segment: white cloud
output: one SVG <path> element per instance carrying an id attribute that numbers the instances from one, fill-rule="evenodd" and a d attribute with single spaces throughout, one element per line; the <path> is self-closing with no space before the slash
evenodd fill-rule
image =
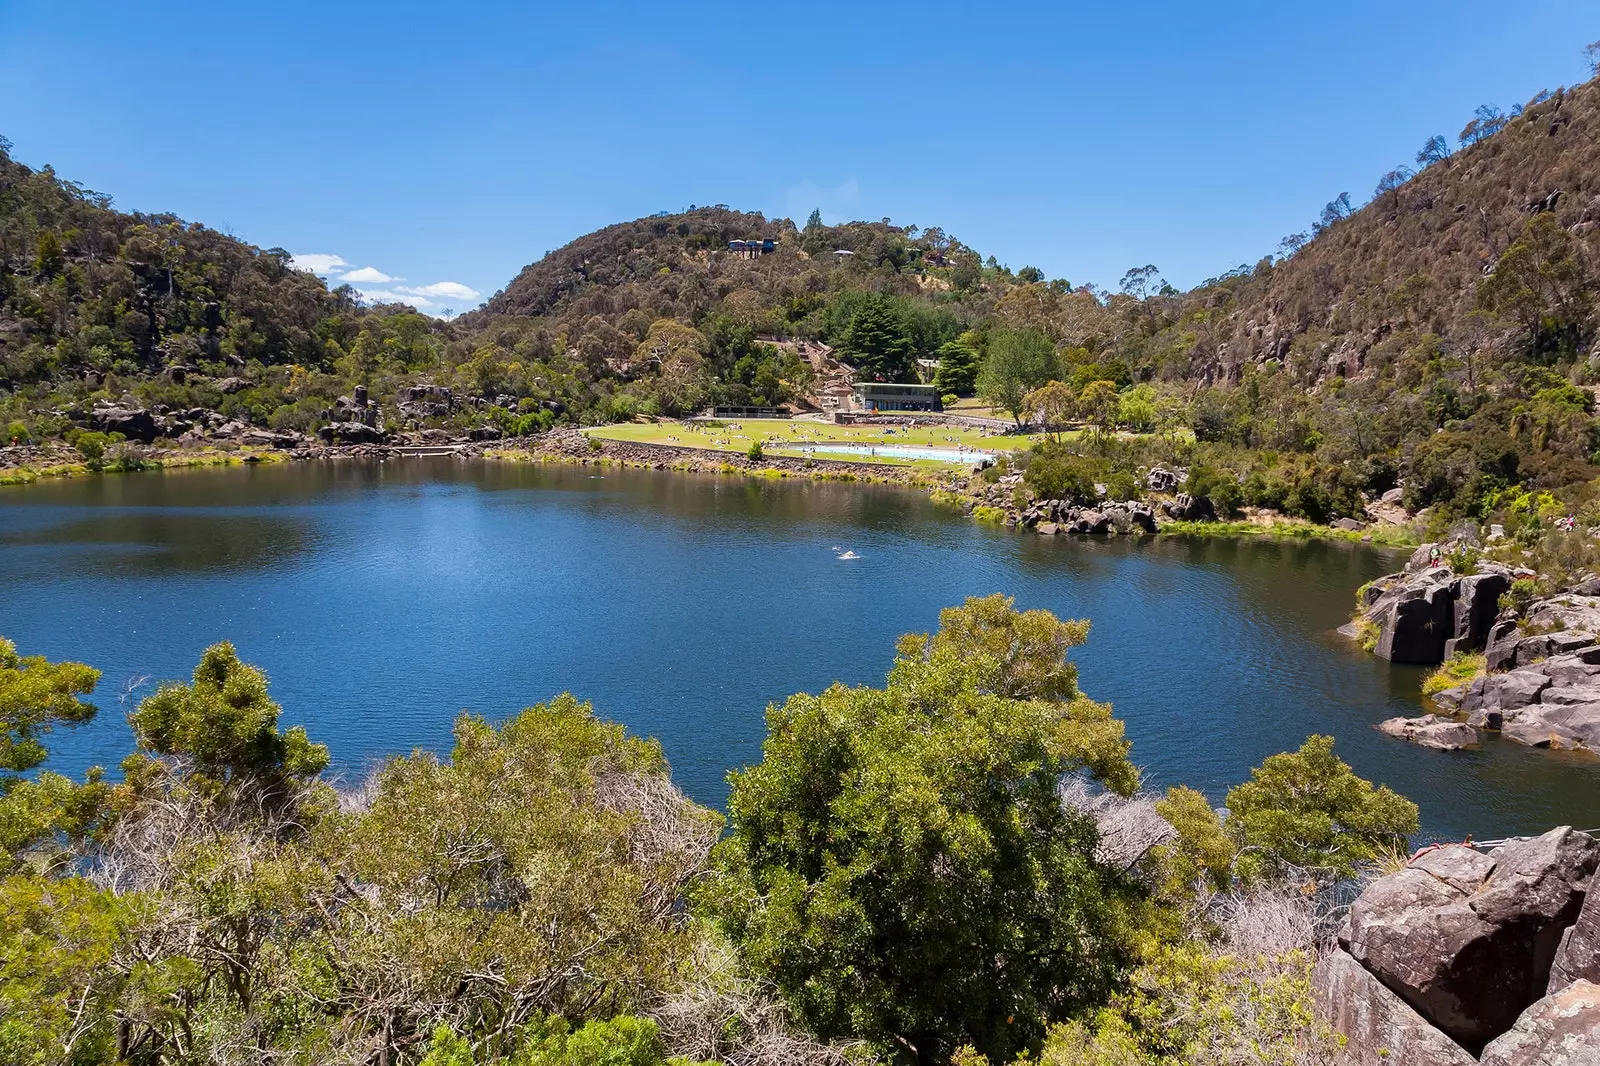
<path id="1" fill-rule="evenodd" d="M 307 253 L 291 255 L 291 266 L 295 269 L 312 273 L 320 276 L 329 274 L 336 269 L 349 266 L 348 262 L 338 255 L 321 253 Z"/>
<path id="2" fill-rule="evenodd" d="M 450 281 L 442 281 L 418 287 L 400 287 L 398 291 L 417 297 L 447 299 L 457 301 L 475 301 L 481 295 L 479 291 L 458 282 Z"/>
<path id="3" fill-rule="evenodd" d="M 415 295 L 407 290 L 367 289 L 357 289 L 359 297 L 366 303 L 403 303 L 412 305 L 422 310 L 433 305 L 434 301 L 427 298 Z"/>
<path id="4" fill-rule="evenodd" d="M 405 279 L 388 275 L 371 266 L 367 266 L 341 275 L 340 280 L 346 282 L 354 283 L 383 284 L 406 280 Z"/>

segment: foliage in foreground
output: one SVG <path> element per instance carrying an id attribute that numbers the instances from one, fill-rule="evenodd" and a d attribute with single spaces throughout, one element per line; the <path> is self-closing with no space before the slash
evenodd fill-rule
<path id="1" fill-rule="evenodd" d="M 1089 628 L 994 596 L 943 612 L 938 632 L 905 636 L 884 688 L 834 688 L 771 707 L 763 763 L 733 776 L 732 833 L 712 852 L 722 822 L 673 788 L 659 746 L 602 721 L 567 694 L 496 724 L 462 715 L 449 759 L 422 752 L 392 760 L 356 788 L 340 792 L 321 778 L 329 754 L 296 729 L 281 730 L 265 676 L 224 644 L 207 650 L 189 683 L 163 685 L 129 716 L 137 747 L 119 784 L 22 775 L 41 761 L 49 729 L 88 721 L 95 671 L 0 649 L 0 823 L 7 845 L 0 880 L 0 1061 L 38 1066 L 200 1066 L 218 1063 L 563 1066 L 653 1066 L 715 1060 L 753 1066 L 1034 1059 L 1078 1066 L 1318 1062 L 1323 1039 L 1309 1012 L 1306 970 L 1316 947 L 1316 889 L 1355 871 L 1415 827 L 1415 808 L 1353 775 L 1322 737 L 1268 761 L 1230 795 L 1227 821 L 1190 789 L 1142 797 L 1120 721 L 1079 691 L 1069 654 Z"/>
<path id="2" fill-rule="evenodd" d="M 1016 612 L 1009 600 L 996 596 L 942 612 L 938 634 L 905 636 L 883 689 L 834 687 L 818 696 L 798 695 L 769 711 L 769 735 L 761 765 L 734 775 L 730 805 L 733 833 L 721 848 L 718 912 L 755 973 L 773 983 L 823 1037 L 852 1035 L 905 1051 L 920 1061 L 937 1061 L 965 1042 L 1006 1055 L 1037 1042 L 1044 1021 L 1104 1000 L 1129 949 L 1124 922 L 1130 886 L 1094 859 L 1097 836 L 1093 820 L 1062 805 L 1056 789 L 1062 776 L 1083 772 L 1123 793 L 1138 785 L 1120 722 L 1080 692 L 1065 653 L 1087 637 L 1087 623 L 1059 621 L 1045 611 Z"/>

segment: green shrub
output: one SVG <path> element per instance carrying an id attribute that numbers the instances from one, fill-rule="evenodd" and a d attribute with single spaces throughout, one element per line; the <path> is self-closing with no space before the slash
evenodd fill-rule
<path id="1" fill-rule="evenodd" d="M 1035 453 L 1031 458 L 1024 475 L 1024 482 L 1038 498 L 1090 502 L 1099 498 L 1095 486 L 1102 476 L 1102 464 L 1092 458 L 1063 451 L 1050 450 Z"/>
<path id="2" fill-rule="evenodd" d="M 764 451 L 760 441 L 753 441 L 746 454 L 748 459 L 753 462 L 758 462 L 764 460 Z"/>
<path id="3" fill-rule="evenodd" d="M 1422 683 L 1422 693 L 1427 696 L 1433 696 L 1440 692 L 1466 683 L 1483 674 L 1486 668 L 1485 656 L 1478 654 L 1458 653 L 1433 671 Z"/>

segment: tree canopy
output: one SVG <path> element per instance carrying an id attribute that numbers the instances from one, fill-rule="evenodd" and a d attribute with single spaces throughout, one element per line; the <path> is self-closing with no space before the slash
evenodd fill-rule
<path id="1" fill-rule="evenodd" d="M 1080 692 L 1067 652 L 1084 641 L 1089 627 L 1038 611 L 1020 612 L 998 595 L 943 611 L 936 634 L 904 636 L 884 689 L 834 686 L 818 696 L 798 695 L 769 710 L 769 735 L 760 765 L 734 774 L 729 804 L 732 833 L 719 848 L 718 914 L 758 975 L 772 982 L 821 1035 L 868 1038 L 893 1056 L 938 1063 L 963 1044 L 1009 1054 L 1039 1038 L 1041 1020 L 1064 1015 L 1102 995 L 1129 949 L 1121 922 L 1130 886 L 1096 861 L 1094 821 L 1063 805 L 1057 791 L 1063 776 L 1081 774 L 1119 792 L 1137 787 L 1120 721 Z"/>

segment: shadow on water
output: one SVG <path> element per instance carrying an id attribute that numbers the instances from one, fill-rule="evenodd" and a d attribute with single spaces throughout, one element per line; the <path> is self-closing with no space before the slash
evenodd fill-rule
<path id="1" fill-rule="evenodd" d="M 727 770 L 759 759 L 766 704 L 834 682 L 882 683 L 898 634 L 935 628 L 939 609 L 994 591 L 1094 624 L 1089 643 L 1076 654 L 1085 691 L 1116 706 L 1151 785 L 1194 784 L 1217 800 L 1267 754 L 1297 747 L 1311 732 L 1330 733 L 1355 769 L 1416 799 L 1431 834 L 1487 836 L 1569 822 L 1600 826 L 1600 759 L 1540 752 L 1490 739 L 1478 752 L 1436 753 L 1385 738 L 1372 725 L 1395 714 L 1416 714 L 1420 670 L 1389 667 L 1338 637 L 1360 583 L 1396 567 L 1400 554 L 1347 543 L 1195 538 L 1088 539 L 1023 536 L 975 524 L 913 492 L 888 487 L 429 459 L 374 463 L 322 463 L 93 479 L 0 491 L 0 629 L 28 652 L 86 660 L 103 670 L 100 722 L 57 739 L 54 765 L 68 772 L 120 759 L 129 741 L 115 697 L 131 677 L 185 677 L 206 644 L 228 638 L 270 673 L 287 722 L 305 723 L 347 772 L 412 747 L 448 748 L 451 717 L 464 708 L 496 718 L 567 689 L 594 701 L 597 712 L 662 739 L 680 783 L 702 802 L 722 803 Z"/>

